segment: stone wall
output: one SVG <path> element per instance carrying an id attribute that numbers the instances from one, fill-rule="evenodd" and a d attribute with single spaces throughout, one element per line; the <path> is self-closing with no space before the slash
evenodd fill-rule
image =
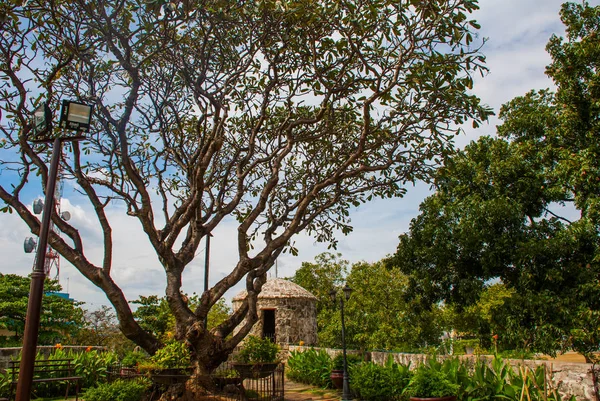
<path id="1" fill-rule="evenodd" d="M 0 348 L 0 371 L 8 369 L 10 360 L 17 360 L 21 351 L 21 347 L 11 347 L 9 348 Z M 53 346 L 37 346 L 37 352 L 42 354 L 46 357 L 56 348 Z M 88 347 L 86 346 L 61 346 L 64 351 L 71 350 L 77 352 L 85 352 Z M 106 347 L 92 346 L 92 349 L 101 350 L 106 350 Z"/>
<path id="2" fill-rule="evenodd" d="M 600 377 L 600 368 L 591 364 L 583 363 L 573 363 L 552 361 L 536 360 L 507 360 L 515 369 L 519 369 L 519 366 L 525 366 L 534 369 L 541 365 L 545 365 L 551 382 L 554 388 L 558 388 L 560 393 L 564 396 L 574 395 L 578 401 L 588 400 L 593 401 L 600 401 L 597 395 L 595 377 Z M 425 361 L 429 356 L 422 354 L 390 353 L 385 352 L 366 352 L 364 356 L 366 360 L 370 360 L 379 364 L 384 364 L 390 356 L 398 363 L 407 364 L 414 368 Z M 324 349 L 332 358 L 343 351 L 335 349 Z M 471 355 L 466 355 L 459 358 L 470 361 L 473 365 L 478 357 Z M 294 350 L 301 351 L 309 348 L 308 347 L 290 346 L 289 351 Z M 491 358 L 483 356 L 484 359 L 491 360 Z M 358 353 L 355 351 L 349 351 L 349 353 Z"/>

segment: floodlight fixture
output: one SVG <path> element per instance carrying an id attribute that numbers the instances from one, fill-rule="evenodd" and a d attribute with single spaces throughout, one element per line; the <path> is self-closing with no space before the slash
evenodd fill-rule
<path id="1" fill-rule="evenodd" d="M 92 112 L 92 107 L 93 106 L 77 102 L 67 100 L 63 100 L 62 105 L 60 121 L 59 126 L 64 129 L 88 133 L 90 128 Z"/>
<path id="2" fill-rule="evenodd" d="M 37 242 L 33 237 L 26 237 L 24 241 L 24 249 L 25 253 L 31 253 L 35 250 L 37 243 Z"/>
<path id="3" fill-rule="evenodd" d="M 41 198 L 40 200 L 38 197 L 33 203 L 33 210 L 34 214 L 41 214 L 43 210 L 44 203 Z"/>
<path id="4" fill-rule="evenodd" d="M 32 129 L 33 137 L 43 136 L 47 133 L 51 131 L 52 125 L 52 114 L 49 107 L 48 107 L 47 103 L 43 103 L 35 109 L 32 119 Z"/>

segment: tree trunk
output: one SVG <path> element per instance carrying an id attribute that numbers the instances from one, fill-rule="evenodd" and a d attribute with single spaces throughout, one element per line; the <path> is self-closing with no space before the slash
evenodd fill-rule
<path id="1" fill-rule="evenodd" d="M 185 383 L 179 383 L 170 385 L 164 393 L 160 396 L 159 401 L 200 401 L 206 399 L 213 399 L 212 396 L 216 389 L 215 385 L 210 374 L 211 372 L 202 364 L 196 361 L 192 364 L 194 368 L 193 373 Z"/>
<path id="2" fill-rule="evenodd" d="M 210 399 L 216 390 L 216 386 L 211 376 L 213 372 L 219 365 L 227 360 L 230 353 L 223 348 L 223 342 L 211 333 L 201 333 L 190 331 L 186 340 L 186 342 L 190 348 L 191 365 L 194 369 L 192 374 L 186 382 L 170 385 L 167 390 L 161 396 L 159 401 L 199 401 L 205 399 Z"/>

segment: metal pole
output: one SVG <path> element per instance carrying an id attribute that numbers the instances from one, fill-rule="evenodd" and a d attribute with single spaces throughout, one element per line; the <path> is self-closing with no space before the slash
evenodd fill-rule
<path id="1" fill-rule="evenodd" d="M 30 401 L 34 365 L 38 336 L 45 276 L 45 266 L 46 254 L 51 218 L 54 206 L 56 185 L 62 142 L 60 138 L 55 138 L 53 146 L 53 150 L 45 193 L 45 200 L 36 255 L 36 259 L 31 279 L 30 291 L 25 326 L 20 366 L 16 392 L 16 401 Z"/>
<path id="2" fill-rule="evenodd" d="M 343 360 L 344 365 L 343 368 L 343 384 L 342 401 L 351 401 L 352 399 L 350 394 L 348 369 L 347 362 L 346 342 L 345 339 L 345 330 L 344 309 L 344 305 L 343 294 L 340 298 L 341 315 L 342 331 L 342 338 Z"/>
<path id="3" fill-rule="evenodd" d="M 206 237 L 205 258 L 205 267 L 204 286 L 204 290 L 205 294 L 208 290 L 209 284 L 209 269 L 210 247 L 210 239 L 212 235 L 212 234 L 208 233 Z M 208 312 L 204 319 L 204 327 L 205 331 L 207 329 L 208 319 Z"/>

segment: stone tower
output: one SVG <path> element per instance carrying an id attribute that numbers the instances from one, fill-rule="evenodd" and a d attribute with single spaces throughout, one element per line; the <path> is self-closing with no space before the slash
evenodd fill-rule
<path id="1" fill-rule="evenodd" d="M 290 344 L 298 344 L 301 340 L 306 345 L 315 345 L 317 340 L 316 302 L 317 298 L 299 285 L 283 279 L 276 278 L 267 280 L 258 296 L 257 307 L 259 319 L 252 329 L 250 335 L 274 338 L 275 342 L 281 345 Z M 248 293 L 244 290 L 234 297 L 232 301 L 234 311 L 239 308 Z"/>

